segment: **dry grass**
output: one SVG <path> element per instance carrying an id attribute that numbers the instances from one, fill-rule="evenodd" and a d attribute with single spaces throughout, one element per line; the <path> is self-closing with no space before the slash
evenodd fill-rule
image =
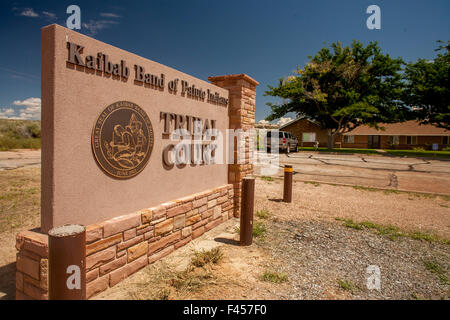
<path id="1" fill-rule="evenodd" d="M 35 227 L 39 222 L 40 216 L 40 168 L 30 168 L 28 169 L 21 169 L 6 171 L 0 171 L 0 232 L 10 231 L 29 226 Z"/>
<path id="2" fill-rule="evenodd" d="M 197 290 L 206 284 L 210 282 L 214 277 L 214 276 L 210 270 L 200 269 L 192 268 L 194 267 L 190 267 L 183 271 L 175 273 L 169 281 L 169 285 L 174 288 L 178 291 L 185 292 L 191 292 Z"/>
<path id="3" fill-rule="evenodd" d="M 443 266 L 438 262 L 435 260 L 430 260 L 428 259 L 423 261 L 425 268 L 430 272 L 436 275 L 443 284 L 450 285 L 450 281 L 447 276 L 447 271 L 444 266 Z"/>
<path id="4" fill-rule="evenodd" d="M 262 276 L 262 280 L 267 282 L 278 283 L 288 282 L 288 277 L 286 273 L 282 272 L 278 272 L 270 270 L 266 270 Z"/>
<path id="5" fill-rule="evenodd" d="M 195 267 L 204 267 L 205 265 L 212 264 L 217 264 L 223 257 L 223 253 L 222 253 L 220 248 L 218 247 L 207 251 L 206 250 L 196 251 L 194 252 L 194 256 L 191 260 L 191 264 Z"/>
<path id="6" fill-rule="evenodd" d="M 427 193 L 412 192 L 406 191 L 402 191 L 394 189 L 384 189 L 356 185 L 351 187 L 353 188 L 353 189 L 362 191 L 377 192 L 382 192 L 387 195 L 394 194 L 406 194 L 409 196 L 408 199 L 411 200 L 423 198 L 426 199 L 437 199 L 439 198 L 445 201 L 450 201 L 450 196 Z"/>
<path id="7" fill-rule="evenodd" d="M 258 210 L 256 213 L 257 218 L 262 219 L 267 219 L 271 217 L 272 215 L 268 210 L 264 209 L 262 210 Z"/>
<path id="8" fill-rule="evenodd" d="M 422 240 L 432 242 L 439 242 L 445 244 L 450 244 L 450 240 L 442 238 L 436 235 L 418 231 L 408 232 L 391 225 L 386 226 L 371 222 L 365 221 L 357 223 L 350 219 L 335 218 L 335 220 L 344 222 L 344 226 L 354 229 L 359 230 L 368 229 L 375 230 L 379 234 L 387 237 L 392 240 L 395 240 L 401 237 L 408 237 L 417 240 Z"/>
<path id="9" fill-rule="evenodd" d="M 173 266 L 165 265 L 158 268 L 147 268 L 142 271 L 145 277 L 145 281 L 140 281 L 129 287 L 127 298 L 135 300 L 161 300 L 188 299 L 193 294 L 207 285 L 214 284 L 216 278 L 211 270 L 202 268 L 197 268 L 190 266 L 182 271 L 174 271 Z"/>
<path id="10" fill-rule="evenodd" d="M 141 282 L 136 285 L 134 290 L 130 291 L 129 295 L 132 299 L 139 300 L 158 300 L 181 299 L 189 297 L 202 288 L 207 285 L 215 284 L 217 277 L 215 276 L 213 266 L 218 264 L 222 260 L 224 256 L 220 248 L 219 247 L 208 250 L 194 251 L 190 264 L 182 271 L 173 270 L 173 266 L 163 265 L 158 268 L 147 268 L 143 270 L 146 274 L 146 278 L 151 279 L 151 282 Z"/>
<path id="11" fill-rule="evenodd" d="M 338 279 L 337 284 L 338 282 L 339 287 L 343 290 L 348 291 L 352 293 L 355 291 L 356 287 L 350 280 L 346 280 Z"/>
<path id="12" fill-rule="evenodd" d="M 15 295 L 15 273 L 16 269 L 14 264 L 16 257 L 15 241 L 17 233 L 24 230 L 36 228 L 40 225 L 40 168 L 29 168 L 25 169 L 6 170 L 0 171 L 0 277 L 0 299 L 14 299 Z"/>
<path id="13" fill-rule="evenodd" d="M 267 231 L 266 225 L 262 222 L 260 221 L 258 221 L 253 224 L 253 233 L 252 231 L 253 238 L 258 238 L 262 240 L 263 240 L 265 235 Z"/>

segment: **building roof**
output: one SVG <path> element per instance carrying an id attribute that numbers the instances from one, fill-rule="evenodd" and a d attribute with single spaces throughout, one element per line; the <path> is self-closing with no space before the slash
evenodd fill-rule
<path id="1" fill-rule="evenodd" d="M 427 124 L 420 125 L 418 121 L 405 121 L 407 122 L 388 124 L 382 124 L 378 125 L 385 128 L 385 130 L 379 130 L 370 127 L 366 125 L 360 126 L 356 128 L 350 132 L 344 133 L 344 135 L 391 135 L 414 136 L 445 136 L 450 135 L 450 131 L 442 128 L 439 128 L 433 125 Z"/>
<path id="2" fill-rule="evenodd" d="M 255 123 L 255 128 L 258 129 L 278 129 L 279 127 L 280 126 L 276 124 L 272 124 L 268 123 L 270 124 Z"/>
<path id="3" fill-rule="evenodd" d="M 298 121 L 302 120 L 306 120 L 312 123 L 317 125 L 318 124 L 314 121 L 308 119 L 304 117 L 297 117 L 297 118 L 288 122 L 281 126 L 280 125 L 280 130 Z"/>

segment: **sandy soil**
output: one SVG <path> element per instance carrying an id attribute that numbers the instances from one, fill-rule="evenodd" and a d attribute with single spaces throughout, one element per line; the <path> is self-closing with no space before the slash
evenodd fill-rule
<path id="1" fill-rule="evenodd" d="M 251 247 L 241 247 L 237 245 L 238 236 L 234 229 L 239 225 L 237 219 L 226 223 L 207 233 L 187 246 L 137 273 L 111 289 L 99 295 L 94 299 L 448 299 L 448 277 L 450 266 L 450 252 L 448 244 L 401 238 L 393 240 L 369 230 L 357 230 L 346 227 L 334 218 L 351 218 L 355 221 L 369 221 L 380 224 L 393 224 L 404 230 L 426 230 L 444 237 L 448 234 L 450 209 L 441 206 L 449 203 L 441 198 L 420 198 L 405 194 L 385 194 L 381 192 L 361 191 L 349 187 L 295 183 L 294 200 L 290 205 L 279 201 L 283 186 L 279 181 L 268 182 L 257 179 L 255 211 L 268 210 L 271 216 L 264 219 L 255 217 L 256 221 L 264 224 L 267 230 L 263 238 L 256 238 Z M 222 249 L 224 257 L 220 264 L 197 269 L 189 275 L 196 284 L 176 287 L 172 283 L 188 266 L 194 250 L 209 249 L 218 246 Z M 377 265 L 381 271 L 381 291 L 367 289 L 368 265 Z M 287 275 L 288 282 L 280 283 L 262 281 L 263 274 L 268 271 Z M 434 273 L 427 269 L 426 263 L 436 266 L 441 273 Z M 349 288 L 341 286 L 344 281 Z"/>
<path id="2" fill-rule="evenodd" d="M 412 231 L 430 232 L 450 239 L 450 202 L 440 197 L 433 198 L 424 195 L 401 193 L 397 194 L 391 193 L 387 194 L 383 191 L 375 191 L 361 190 L 350 187 L 336 186 L 325 184 L 312 184 L 301 182 L 294 182 L 293 200 L 290 205 L 280 201 L 283 194 L 283 181 L 263 182 L 258 179 L 255 192 L 256 202 L 256 210 L 267 209 L 282 219 L 290 220 L 294 219 L 313 220 L 318 219 L 332 221 L 336 218 L 344 218 L 351 219 L 357 222 L 367 221 L 385 225 L 393 225 L 405 230 Z"/>
<path id="3" fill-rule="evenodd" d="M 235 232 L 240 223 L 236 218 L 221 225 L 168 256 L 138 272 L 117 285 L 93 298 L 98 300 L 135 299 L 281 299 L 286 298 L 283 292 L 275 289 L 273 284 L 261 281 L 261 277 L 265 270 L 271 263 L 271 256 L 257 244 L 247 247 L 240 247 L 238 243 L 239 235 Z M 189 264 L 194 251 L 209 250 L 220 247 L 225 256 L 218 265 L 210 265 L 203 268 L 198 268 L 189 274 L 191 283 L 176 288 L 171 284 L 175 278 L 189 268 Z M 161 297 L 162 293 L 166 293 L 168 297 Z M 287 287 L 287 284 L 282 284 L 281 287 Z"/>

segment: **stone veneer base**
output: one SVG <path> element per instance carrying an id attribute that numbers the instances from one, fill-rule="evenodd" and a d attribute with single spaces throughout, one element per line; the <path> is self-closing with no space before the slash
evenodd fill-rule
<path id="1" fill-rule="evenodd" d="M 220 187 L 172 201 L 150 208 L 92 225 L 86 226 L 86 280 L 87 284 L 86 295 L 89 298 L 115 285 L 140 269 L 162 258 L 213 228 L 233 217 L 234 207 L 234 189 L 232 183 Z M 28 299 L 41 300 L 48 300 L 48 240 L 47 235 L 35 230 L 18 233 L 16 240 L 17 256 L 16 269 L 16 300 Z"/>

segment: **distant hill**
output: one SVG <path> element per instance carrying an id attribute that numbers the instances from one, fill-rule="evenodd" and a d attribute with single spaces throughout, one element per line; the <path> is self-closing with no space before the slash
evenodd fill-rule
<path id="1" fill-rule="evenodd" d="M 0 119 L 0 151 L 4 151 L 14 149 L 41 149 L 41 121 L 37 120 L 20 120 Z"/>

